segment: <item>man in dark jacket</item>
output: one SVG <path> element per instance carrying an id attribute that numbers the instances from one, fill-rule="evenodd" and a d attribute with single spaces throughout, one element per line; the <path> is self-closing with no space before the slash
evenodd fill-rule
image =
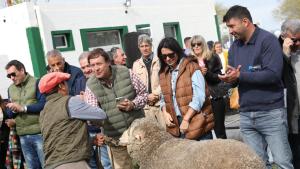
<path id="1" fill-rule="evenodd" d="M 46 55 L 48 63 L 50 70 L 50 72 L 62 72 L 70 74 L 71 76 L 69 80 L 67 82 L 69 89 L 69 95 L 73 96 L 75 95 L 79 95 L 81 91 L 84 91 L 85 89 L 85 78 L 83 73 L 80 69 L 80 68 L 74 66 L 67 63 L 60 52 L 60 51 L 57 50 L 56 49 L 49 51 Z"/>
<path id="2" fill-rule="evenodd" d="M 285 21 L 282 25 L 281 30 L 282 32 L 279 40 L 282 45 L 284 56 L 283 55 L 284 60 L 283 79 L 285 87 L 287 90 L 286 94 L 288 95 L 286 99 L 287 103 L 287 107 L 289 130 L 289 140 L 293 155 L 293 162 L 295 168 L 300 168 L 300 146 L 299 125 L 299 121 L 300 107 L 299 103 L 300 83 L 300 73 L 299 75 L 300 69 L 300 19 L 291 19 Z"/>
<path id="3" fill-rule="evenodd" d="M 288 140 L 287 114 L 284 105 L 284 95 L 282 77 L 283 62 L 282 57 L 282 51 L 279 43 L 275 36 L 253 24 L 251 15 L 247 8 L 236 5 L 229 9 L 223 19 L 229 29 L 229 31 L 236 39 L 231 46 L 229 52 L 229 65 L 225 75 L 219 75 L 220 78 L 226 82 L 238 84 L 238 88 L 240 97 L 240 128 L 244 142 L 250 146 L 266 163 L 269 168 L 272 166 L 268 160 L 268 155 L 266 147 L 268 146 L 271 152 L 275 164 L 282 168 L 293 169 L 292 160 L 292 155 Z"/>

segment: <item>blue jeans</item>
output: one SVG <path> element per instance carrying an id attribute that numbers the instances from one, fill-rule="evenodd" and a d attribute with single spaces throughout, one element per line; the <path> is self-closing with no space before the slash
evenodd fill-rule
<path id="1" fill-rule="evenodd" d="M 20 136 L 20 141 L 22 150 L 25 160 L 27 168 L 28 169 L 39 169 L 43 168 L 44 162 L 43 143 L 42 136 L 41 134 L 38 134 L 34 135 L 26 135 Z"/>
<path id="2" fill-rule="evenodd" d="M 104 168 L 105 169 L 112 169 L 111 162 L 109 157 L 107 147 L 109 146 L 105 145 L 103 145 L 100 147 L 101 153 L 101 162 Z"/>
<path id="3" fill-rule="evenodd" d="M 107 145 L 103 145 L 100 147 L 92 146 L 92 156 L 89 162 L 89 167 L 90 165 L 91 169 L 97 169 L 96 154 L 97 153 L 101 155 L 97 157 L 100 157 L 101 163 L 104 169 L 112 169 L 111 163 L 110 160 L 107 149 Z M 92 132 L 89 132 L 89 134 L 91 141 L 95 137 L 96 133 Z"/>
<path id="4" fill-rule="evenodd" d="M 287 116 L 286 109 L 282 108 L 266 111 L 242 112 L 240 112 L 240 126 L 241 132 L 243 139 L 243 141 L 251 147 L 265 162 L 268 168 L 272 168 L 268 161 L 267 147 L 268 145 L 273 157 L 274 163 L 279 167 L 285 169 L 293 169 L 292 160 L 292 155 L 290 147 L 288 141 L 288 133 Z"/>

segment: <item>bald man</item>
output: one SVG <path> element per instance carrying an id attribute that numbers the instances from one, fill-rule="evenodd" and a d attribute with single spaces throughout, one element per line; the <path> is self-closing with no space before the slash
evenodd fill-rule
<path id="1" fill-rule="evenodd" d="M 81 94 L 80 93 L 80 92 L 85 90 L 85 81 L 86 83 L 85 77 L 83 73 L 80 68 L 74 66 L 67 63 L 62 55 L 59 50 L 53 49 L 55 50 L 48 51 L 46 55 L 47 61 L 48 61 L 48 65 L 50 69 L 50 72 L 60 72 L 72 74 L 69 80 L 67 80 L 67 82 L 69 90 L 69 95 L 73 96 Z"/>

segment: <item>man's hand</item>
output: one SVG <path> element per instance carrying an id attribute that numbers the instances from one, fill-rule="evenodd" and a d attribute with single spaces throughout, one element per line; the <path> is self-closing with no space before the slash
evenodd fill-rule
<path id="1" fill-rule="evenodd" d="M 15 126 L 16 123 L 14 119 L 9 119 L 5 120 L 6 125 L 11 128 L 11 127 Z"/>
<path id="2" fill-rule="evenodd" d="M 163 112 L 165 122 L 168 127 L 172 127 L 176 125 L 175 124 L 174 125 L 173 120 L 171 116 L 168 112 L 164 111 Z"/>
<path id="3" fill-rule="evenodd" d="M 119 108 L 119 110 L 127 112 L 133 110 L 134 106 L 134 103 L 131 101 L 127 99 L 125 99 L 125 100 L 120 102 L 117 104 L 117 108 Z"/>
<path id="4" fill-rule="evenodd" d="M 181 124 L 180 127 L 180 131 L 181 133 L 185 133 L 187 130 L 189 126 L 189 120 L 187 120 L 183 119 Z"/>
<path id="5" fill-rule="evenodd" d="M 94 141 L 94 145 L 101 146 L 103 145 L 105 140 L 104 139 L 104 135 L 101 133 L 97 134 L 96 135 Z"/>
<path id="6" fill-rule="evenodd" d="M 289 57 L 291 52 L 291 47 L 294 43 L 293 42 L 290 38 L 285 38 L 283 44 L 283 53 L 287 56 Z"/>
<path id="7" fill-rule="evenodd" d="M 85 92 L 83 91 L 81 91 L 79 95 L 80 99 L 83 101 L 85 101 Z"/>
<path id="8" fill-rule="evenodd" d="M 8 108 L 17 113 L 22 112 L 24 112 L 25 111 L 23 106 L 22 106 L 17 103 L 9 103 L 5 106 Z"/>
<path id="9" fill-rule="evenodd" d="M 228 64 L 227 69 L 225 75 L 218 75 L 219 79 L 223 81 L 228 83 L 232 83 L 236 82 L 240 75 L 240 71 L 241 65 L 240 65 L 236 68 L 232 67 L 229 65 Z"/>
<path id="10" fill-rule="evenodd" d="M 148 95 L 148 103 L 149 105 L 153 105 L 159 100 L 159 96 L 156 95 L 152 93 Z"/>

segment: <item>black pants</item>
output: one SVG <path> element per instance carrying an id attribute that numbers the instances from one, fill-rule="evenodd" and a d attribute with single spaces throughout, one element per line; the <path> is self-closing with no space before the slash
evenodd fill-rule
<path id="1" fill-rule="evenodd" d="M 0 169 L 6 169 L 5 164 L 6 159 L 6 155 L 8 147 L 8 142 L 9 136 L 9 129 L 5 129 L 7 130 L 8 130 L 8 131 L 4 132 L 2 131 L 0 132 L 1 136 L 0 143 Z M 1 131 L 2 129 L 3 129 L 2 127 Z"/>
<path id="2" fill-rule="evenodd" d="M 293 157 L 293 164 L 295 169 L 300 169 L 300 135 L 298 134 L 289 134 L 289 143 L 292 151 Z"/>
<path id="3" fill-rule="evenodd" d="M 211 100 L 213 113 L 214 115 L 214 120 L 215 124 L 214 129 L 217 139 L 218 138 L 226 139 L 227 138 L 225 130 L 225 123 L 224 125 L 225 120 L 226 104 L 226 102 L 224 98 L 219 98 L 217 99 L 213 99 Z"/>

